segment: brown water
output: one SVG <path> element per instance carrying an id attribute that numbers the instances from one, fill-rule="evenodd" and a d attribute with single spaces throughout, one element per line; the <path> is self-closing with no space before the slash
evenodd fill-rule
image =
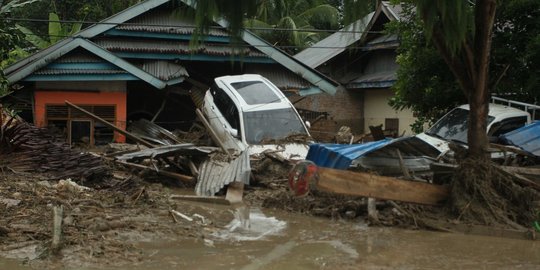
<path id="1" fill-rule="evenodd" d="M 145 270 L 152 269 L 346 269 L 532 269 L 540 269 L 540 242 L 456 234 L 386 228 L 371 228 L 357 223 L 334 221 L 275 211 L 252 209 L 251 213 L 250 228 L 242 228 L 241 221 L 234 221 L 221 231 L 209 231 L 206 239 L 200 239 L 189 242 L 153 242 L 137 243 L 138 247 L 143 249 L 144 259 L 139 264 L 108 268 L 113 269 Z M 0 269 L 27 269 L 16 261 L 0 259 Z"/>

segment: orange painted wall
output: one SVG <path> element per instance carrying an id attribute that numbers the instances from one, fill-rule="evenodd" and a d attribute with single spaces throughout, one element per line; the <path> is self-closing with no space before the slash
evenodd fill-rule
<path id="1" fill-rule="evenodd" d="M 45 120 L 45 104 L 64 104 L 66 100 L 77 105 L 116 105 L 116 120 L 115 125 L 125 130 L 126 126 L 127 104 L 127 99 L 126 92 L 86 92 L 64 91 L 35 91 L 35 107 L 34 124 L 39 127 L 44 127 L 46 123 Z M 115 142 L 125 142 L 125 136 L 115 132 Z"/>

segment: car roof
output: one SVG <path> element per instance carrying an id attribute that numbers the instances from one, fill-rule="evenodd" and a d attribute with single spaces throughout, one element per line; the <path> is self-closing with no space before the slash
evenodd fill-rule
<path id="1" fill-rule="evenodd" d="M 507 117 L 527 116 L 531 116 L 528 112 L 521 110 L 517 108 L 499 104 L 491 103 L 489 105 L 489 116 L 496 117 L 494 118 Z M 469 110 L 470 108 L 469 104 L 466 104 L 459 106 L 459 108 Z"/>

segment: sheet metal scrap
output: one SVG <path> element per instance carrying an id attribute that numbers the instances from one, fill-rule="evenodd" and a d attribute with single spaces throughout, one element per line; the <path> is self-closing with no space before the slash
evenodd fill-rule
<path id="1" fill-rule="evenodd" d="M 180 139 L 175 135 L 171 132 L 164 128 L 156 124 L 145 119 L 143 119 L 134 122 L 129 126 L 129 130 L 134 134 L 148 141 L 162 145 L 173 145 L 177 144 L 182 143 Z"/>
<path id="2" fill-rule="evenodd" d="M 200 196 L 212 196 L 226 185 L 234 181 L 241 182 L 245 184 L 249 184 L 250 172 L 251 171 L 250 164 L 249 155 L 247 151 L 244 151 L 236 158 L 229 162 L 222 160 L 218 160 L 214 158 L 209 159 L 202 164 L 199 170 L 199 174 L 198 181 L 195 188 L 196 194 Z"/>
<path id="3" fill-rule="evenodd" d="M 156 158 L 176 155 L 177 154 L 194 156 L 192 155 L 207 155 L 214 151 L 218 151 L 220 149 L 215 147 L 196 146 L 190 143 L 186 143 L 184 144 L 170 145 L 147 149 L 141 150 L 136 152 L 128 153 L 116 157 L 116 159 L 121 160 L 137 160 L 151 158 Z"/>
<path id="4" fill-rule="evenodd" d="M 110 169 L 102 163 L 101 158 L 88 153 L 83 153 L 70 149 L 69 145 L 65 143 L 63 139 L 57 136 L 49 130 L 45 128 L 38 128 L 17 118 L 5 117 L 0 129 L 0 164 L 13 170 L 24 172 L 30 172 L 49 173 L 54 177 L 58 179 L 67 178 L 71 178 L 79 182 L 84 181 L 86 185 L 91 185 L 96 186 L 110 175 Z"/>

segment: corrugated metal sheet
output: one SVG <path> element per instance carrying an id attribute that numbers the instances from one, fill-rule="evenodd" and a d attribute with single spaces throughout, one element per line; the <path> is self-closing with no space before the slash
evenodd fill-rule
<path id="1" fill-rule="evenodd" d="M 118 69 L 55 69 L 43 68 L 33 73 L 36 75 L 75 75 L 73 74 L 80 75 L 86 75 L 107 74 L 128 74 L 128 72 L 124 70 Z"/>
<path id="2" fill-rule="evenodd" d="M 307 155 L 306 159 L 312 161 L 319 166 L 340 169 L 348 169 L 352 161 L 365 154 L 381 148 L 394 141 L 391 139 L 386 139 L 384 140 L 370 142 L 362 144 L 345 145 L 341 144 L 311 144 Z"/>
<path id="3" fill-rule="evenodd" d="M 188 77 L 189 75 L 186 69 L 181 65 L 172 62 L 161 60 L 155 61 L 148 61 L 143 63 L 142 69 L 147 72 L 162 80 L 168 81 L 169 80 L 181 77 Z"/>
<path id="4" fill-rule="evenodd" d="M 311 47 L 304 50 L 295 55 L 294 58 L 301 61 L 310 67 L 315 68 L 326 62 L 342 52 L 350 45 L 358 41 L 365 36 L 364 30 L 365 31 L 369 23 L 372 19 L 375 13 L 373 12 L 363 18 L 345 27 L 339 31 L 318 42 Z"/>
<path id="5" fill-rule="evenodd" d="M 245 73 L 254 74 L 259 74 L 268 79 L 279 88 L 282 90 L 295 89 L 301 89 L 308 88 L 312 85 L 309 82 L 291 72 L 280 65 L 246 65 Z"/>
<path id="6" fill-rule="evenodd" d="M 207 155 L 214 151 L 218 150 L 218 148 L 212 147 L 196 146 L 191 143 L 185 143 L 183 144 L 169 145 L 153 148 L 146 149 L 131 153 L 128 153 L 115 157 L 116 159 L 125 161 L 132 160 L 163 157 L 179 154 L 187 155 L 202 154 Z"/>
<path id="7" fill-rule="evenodd" d="M 203 102 L 204 104 L 204 99 L 207 89 L 193 88 L 190 91 L 190 96 L 197 108 L 202 108 Z"/>
<path id="8" fill-rule="evenodd" d="M 195 53 L 200 54 L 226 56 L 242 54 L 242 55 L 254 57 L 266 57 L 266 55 L 252 48 L 238 49 L 233 48 L 227 45 L 223 45 L 206 43 L 197 49 L 190 48 L 189 43 L 180 41 L 156 40 L 145 40 L 123 39 L 100 39 L 95 41 L 96 44 L 108 50 L 115 51 L 129 52 L 148 53 L 158 53 L 181 54 L 191 54 Z"/>
<path id="9" fill-rule="evenodd" d="M 397 79 L 395 71 L 387 71 L 385 72 L 381 72 L 363 75 L 354 80 L 350 82 L 346 85 L 347 89 L 370 88 L 379 88 L 383 87 L 384 88 L 389 87 L 393 85 Z"/>
<path id="10" fill-rule="evenodd" d="M 540 156 L 540 120 L 531 124 L 502 135 L 500 136 L 506 143 L 517 146 L 526 151 L 536 156 Z"/>
<path id="11" fill-rule="evenodd" d="M 200 196 L 213 196 L 226 185 L 234 181 L 241 182 L 245 184 L 249 184 L 250 173 L 251 171 L 248 151 L 244 151 L 235 159 L 230 162 L 210 159 L 203 163 L 199 169 L 198 181 L 195 188 L 196 194 Z"/>
<path id="12" fill-rule="evenodd" d="M 133 31 L 143 31 L 159 33 L 182 34 L 192 34 L 195 28 L 194 21 L 183 17 L 179 15 L 174 14 L 172 9 L 158 9 L 147 13 L 128 21 L 127 24 L 118 25 L 115 29 Z M 215 29 L 213 28 L 209 30 L 208 35 L 224 37 L 229 36 L 227 32 L 221 29 Z"/>
<path id="13" fill-rule="evenodd" d="M 139 136 L 144 139 L 148 141 L 154 142 L 163 145 L 172 145 L 180 143 L 182 141 L 178 137 L 171 132 L 164 128 L 148 120 L 144 119 L 139 120 L 134 122 L 129 125 L 128 130 L 134 134 Z"/>
<path id="14" fill-rule="evenodd" d="M 104 59 L 101 58 L 97 56 L 86 52 L 82 52 L 78 51 L 77 53 L 73 52 L 71 52 L 57 59 L 55 62 L 60 63 L 93 63 L 104 62 Z"/>

